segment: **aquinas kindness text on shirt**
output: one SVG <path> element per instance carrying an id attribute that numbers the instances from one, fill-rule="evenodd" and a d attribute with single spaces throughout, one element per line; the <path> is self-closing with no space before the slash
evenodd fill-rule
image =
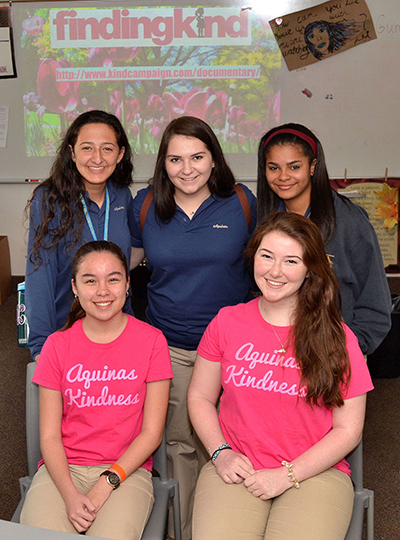
<path id="1" fill-rule="evenodd" d="M 101 370 L 85 370 L 83 364 L 79 363 L 71 367 L 66 374 L 66 382 L 74 386 L 64 390 L 67 406 L 75 405 L 79 408 L 89 407 L 110 406 L 127 406 L 134 405 L 140 402 L 140 398 L 138 393 L 110 393 L 110 389 L 108 385 L 96 385 L 96 389 L 92 395 L 87 392 L 91 387 L 93 383 L 101 383 L 105 382 L 113 384 L 113 392 L 119 381 L 134 381 L 138 379 L 135 368 L 129 371 L 125 369 L 111 369 L 106 365 Z M 79 384 L 84 388 L 78 388 Z"/>
<path id="2" fill-rule="evenodd" d="M 272 353 L 256 351 L 253 343 L 249 342 L 239 347 L 234 356 L 236 362 L 229 365 L 225 368 L 226 376 L 224 380 L 224 385 L 233 384 L 236 388 L 245 387 L 265 391 L 304 397 L 306 394 L 306 387 L 299 388 L 299 367 L 294 356 L 285 357 L 285 354 L 278 354 L 277 349 Z M 262 374 L 261 365 L 273 366 L 280 369 L 270 369 Z M 295 369 L 296 373 L 295 378 L 287 373 L 287 369 Z M 243 361 L 247 364 L 245 367 Z"/>

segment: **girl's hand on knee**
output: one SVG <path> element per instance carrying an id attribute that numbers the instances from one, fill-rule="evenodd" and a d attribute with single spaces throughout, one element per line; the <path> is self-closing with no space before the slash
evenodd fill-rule
<path id="1" fill-rule="evenodd" d="M 214 462 L 218 475 L 227 483 L 240 483 L 250 475 L 254 474 L 255 471 L 251 462 L 245 455 L 235 452 L 232 450 L 226 449 L 218 455 Z"/>
<path id="2" fill-rule="evenodd" d="M 87 531 L 92 524 L 96 516 L 95 507 L 90 498 L 82 494 L 77 491 L 77 492 L 66 501 L 66 507 L 68 518 L 78 532 Z"/>
<path id="3" fill-rule="evenodd" d="M 249 492 L 256 497 L 258 497 L 263 500 L 267 500 L 279 496 L 292 486 L 288 478 L 286 468 L 282 467 L 283 468 L 271 469 L 264 469 L 256 472 L 245 479 L 244 483 Z"/>

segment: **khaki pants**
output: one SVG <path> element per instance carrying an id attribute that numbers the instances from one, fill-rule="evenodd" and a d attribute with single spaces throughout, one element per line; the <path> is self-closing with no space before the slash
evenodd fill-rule
<path id="1" fill-rule="evenodd" d="M 100 510 L 95 520 L 86 533 L 89 536 L 120 540 L 139 540 L 142 534 L 151 512 L 154 502 L 152 481 L 150 472 L 143 468 L 140 468 L 131 475 L 115 490 L 111 494 L 109 498 Z M 27 495 L 21 514 L 21 523 L 37 527 L 71 533 L 79 534 L 67 517 L 64 501 L 44 465 L 42 465 L 36 474 Z M 70 472 L 74 484 L 81 493 L 87 493 L 97 480 L 102 472 L 107 470 L 108 466 L 82 466 L 70 465 Z"/>
<path id="2" fill-rule="evenodd" d="M 188 416 L 187 403 L 187 392 L 196 356 L 196 351 L 188 351 L 174 347 L 169 347 L 174 378 L 171 382 L 170 394 L 166 425 L 166 437 L 169 475 L 178 480 L 179 486 L 182 532 L 182 540 L 191 540 L 192 517 L 194 494 L 197 479 L 203 465 L 209 460 L 209 456 L 195 433 Z M 174 538 L 172 510 L 169 517 L 169 536 Z"/>
<path id="3" fill-rule="evenodd" d="M 219 477 L 213 464 L 210 462 L 202 469 L 196 489 L 193 519 L 193 540 L 343 540 L 347 532 L 353 510 L 354 492 L 350 477 L 344 473 L 333 468 L 317 476 L 301 482 L 299 490 L 292 487 L 275 499 L 264 501 L 252 495 L 243 484 L 227 484 Z"/>

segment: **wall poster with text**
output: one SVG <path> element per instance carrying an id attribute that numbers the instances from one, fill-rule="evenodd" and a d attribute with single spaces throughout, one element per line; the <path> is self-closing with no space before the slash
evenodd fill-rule
<path id="1" fill-rule="evenodd" d="M 155 154 L 165 126 L 173 119 L 184 114 L 196 116 L 211 124 L 225 153 L 256 153 L 258 141 L 262 134 L 280 121 L 280 95 L 279 80 L 281 56 L 268 21 L 254 10 L 239 6 L 221 7 L 140 7 L 80 8 L 78 2 L 70 1 L 67 7 L 41 8 L 29 13 L 22 3 L 18 5 L 20 35 L 24 76 L 24 107 L 26 150 L 28 156 L 54 155 L 61 135 L 77 115 L 89 109 L 101 108 L 118 116 L 124 125 L 136 154 Z"/>

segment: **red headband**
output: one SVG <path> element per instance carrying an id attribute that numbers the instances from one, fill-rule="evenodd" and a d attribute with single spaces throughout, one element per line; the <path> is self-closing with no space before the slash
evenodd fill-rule
<path id="1" fill-rule="evenodd" d="M 274 132 L 268 137 L 264 143 L 264 149 L 265 149 L 269 141 L 277 135 L 280 134 L 287 133 L 295 135 L 303 140 L 309 144 L 313 152 L 314 158 L 317 158 L 317 144 L 315 140 L 300 131 L 294 129 L 286 128 L 282 128 Z"/>

